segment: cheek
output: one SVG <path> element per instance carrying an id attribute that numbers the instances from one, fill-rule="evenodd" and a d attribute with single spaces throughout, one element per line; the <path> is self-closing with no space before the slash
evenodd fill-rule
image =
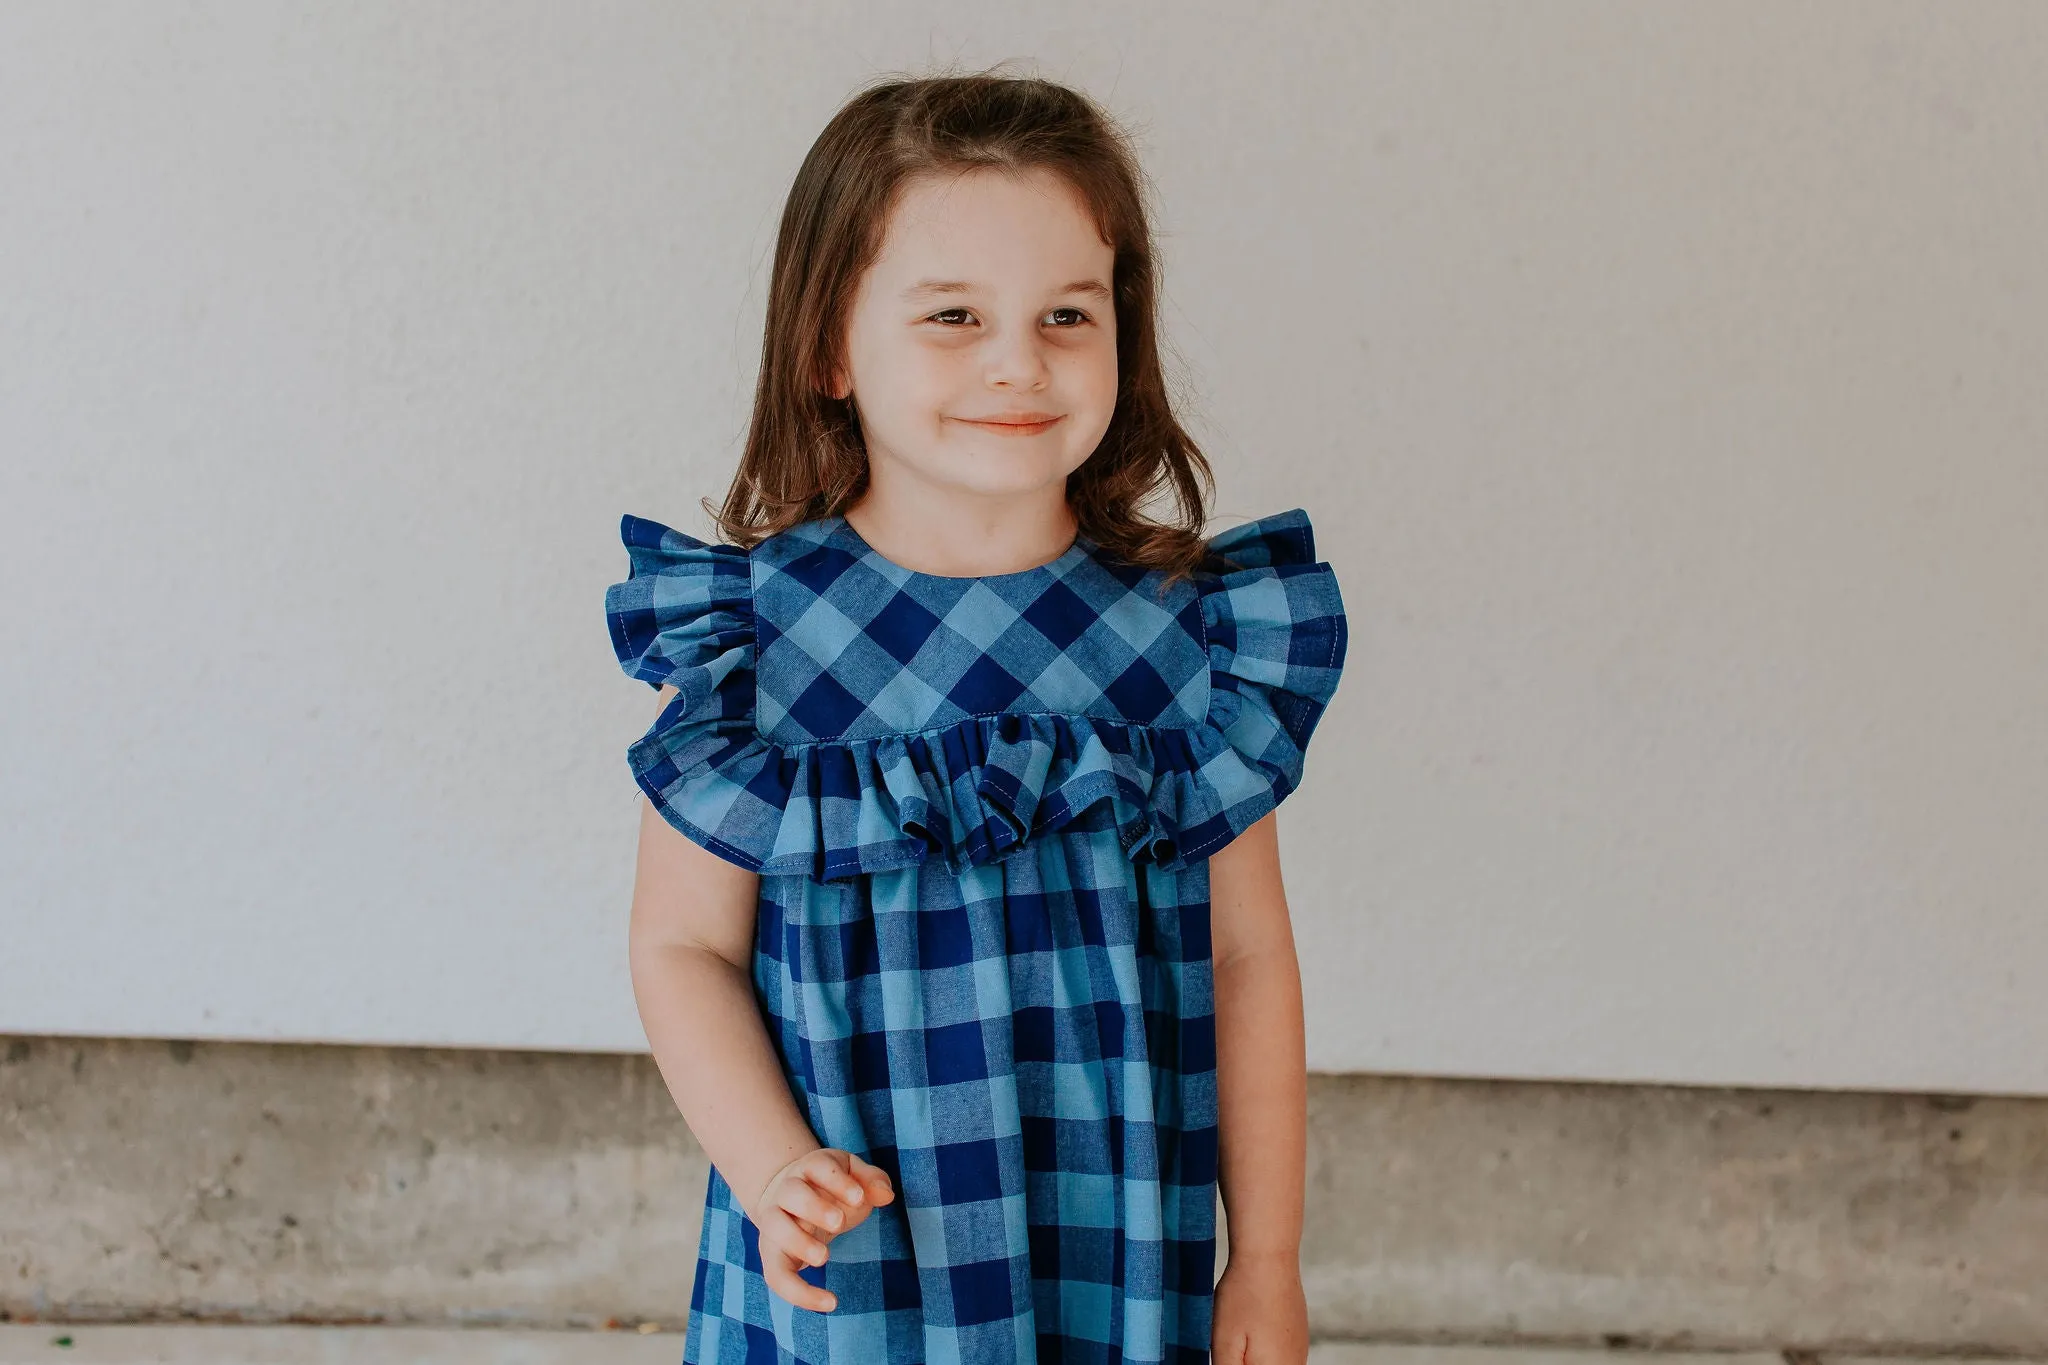
<path id="1" fill-rule="evenodd" d="M 962 394 L 971 391 L 970 370 L 929 356 L 904 372 L 902 393 L 907 405 L 928 423 L 940 423 L 945 414 L 960 411 L 963 406 Z"/>
<path id="2" fill-rule="evenodd" d="M 859 369 L 870 399 L 887 401 L 893 406 L 912 410 L 937 405 L 952 386 L 952 367 L 941 357 L 935 357 L 922 348 L 900 345 L 870 347 L 863 356 Z"/>
<path id="3" fill-rule="evenodd" d="M 925 358 L 898 357 L 896 363 L 870 387 L 867 394 L 880 422 L 906 440 L 916 432 L 933 439 L 956 433 L 955 424 L 945 421 L 947 415 L 972 408 L 971 386 L 960 381 L 955 374 Z"/>
<path id="4" fill-rule="evenodd" d="M 1113 344 L 1093 350 L 1077 364 L 1074 376 L 1077 391 L 1086 395 L 1086 402 L 1105 409 L 1113 407 L 1116 399 L 1119 381 L 1116 353 Z"/>
<path id="5" fill-rule="evenodd" d="M 973 408 L 984 395 L 983 369 L 967 349 L 924 348 L 907 359 L 902 375 L 904 391 L 916 403 L 933 413 L 951 413 Z"/>

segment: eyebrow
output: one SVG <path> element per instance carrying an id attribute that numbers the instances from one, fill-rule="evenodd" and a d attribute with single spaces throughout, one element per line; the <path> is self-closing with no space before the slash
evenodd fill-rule
<path id="1" fill-rule="evenodd" d="M 907 300 L 923 296 L 968 293 L 976 287 L 966 281 L 926 279 L 902 291 L 901 297 Z M 1060 295 L 1083 294 L 1107 301 L 1114 297 L 1110 288 L 1099 279 L 1089 278 L 1069 283 L 1055 292 Z"/>

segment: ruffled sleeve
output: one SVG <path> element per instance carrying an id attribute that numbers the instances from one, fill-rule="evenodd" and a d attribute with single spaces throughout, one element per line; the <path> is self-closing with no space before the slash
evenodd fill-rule
<path id="1" fill-rule="evenodd" d="M 1308 743 L 1338 686 L 1347 650 L 1347 621 L 1334 570 L 1316 558 L 1312 526 L 1305 509 L 1295 508 L 1231 528 L 1208 540 L 1213 571 L 1198 576 L 1199 607 L 1210 664 L 1210 698 L 1205 724 L 1191 733 L 1184 762 L 1159 773 L 1151 799 L 1153 859 L 1171 868 L 1210 855 L 1278 806 L 1303 780 Z"/>
<path id="2" fill-rule="evenodd" d="M 648 732 L 628 748 L 628 760 L 637 783 L 668 822 L 700 844 L 743 866 L 758 868 L 753 832 L 776 812 L 730 778 L 743 764 L 764 754 L 754 723 L 756 636 L 749 553 L 739 546 L 708 543 L 650 520 L 625 515 L 619 531 L 629 557 L 630 577 L 607 588 L 605 604 L 612 645 L 624 673 L 657 689 L 668 684 L 678 689 Z"/>

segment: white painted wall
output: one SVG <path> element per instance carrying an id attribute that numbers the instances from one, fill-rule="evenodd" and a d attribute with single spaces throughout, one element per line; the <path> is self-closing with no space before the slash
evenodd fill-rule
<path id="1" fill-rule="evenodd" d="M 0 1030 L 604 1049 L 642 1047 L 623 957 L 637 798 L 622 756 L 655 700 L 616 670 L 601 617 L 623 510 L 706 533 L 697 499 L 722 493 L 744 428 L 775 217 L 799 159 L 832 109 L 870 71 L 1022 56 L 1093 91 L 1138 125 L 1161 200 L 1170 328 L 1222 486 L 1217 525 L 1305 504 L 1341 577 L 1355 630 L 1349 672 L 1282 823 L 1316 1069 L 2048 1093 L 2048 384 L 2048 7 L 2032 3 L 1466 4 L 1190 5 L 161 4 L 21 0 L 0 8 L 0 738 Z"/>

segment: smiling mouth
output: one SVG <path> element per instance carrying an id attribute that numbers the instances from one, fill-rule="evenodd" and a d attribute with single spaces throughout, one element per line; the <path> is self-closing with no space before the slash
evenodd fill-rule
<path id="1" fill-rule="evenodd" d="M 971 419 L 956 419 L 984 430 L 1005 435 L 1029 435 L 1045 431 L 1064 418 L 1052 417 L 1040 422 L 1013 422 L 979 421 Z"/>

